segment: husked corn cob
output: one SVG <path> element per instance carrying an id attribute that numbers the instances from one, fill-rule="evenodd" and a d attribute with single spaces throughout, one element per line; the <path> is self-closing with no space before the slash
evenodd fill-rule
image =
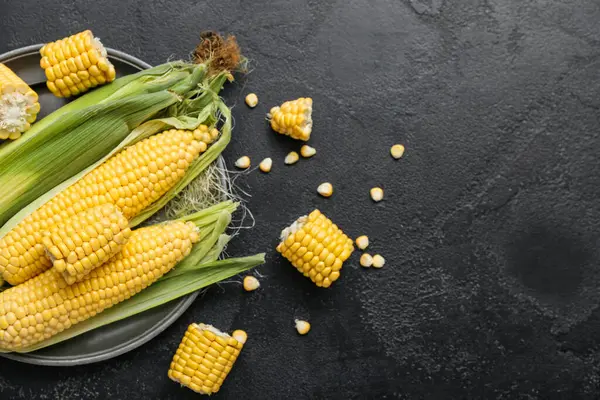
<path id="1" fill-rule="evenodd" d="M 94 38 L 90 29 L 60 40 L 46 44 L 40 51 L 41 56 L 40 65 L 45 71 L 47 79 L 47 85 L 51 92 L 58 97 L 68 97 L 82 93 L 96 86 L 113 81 L 116 75 L 114 67 L 108 59 L 106 50 L 98 38 Z"/>
<path id="2" fill-rule="evenodd" d="M 112 306 L 131 297 L 154 282 L 190 253 L 193 244 L 199 240 L 199 235 L 194 223 L 177 221 L 135 230 L 120 252 L 108 262 L 90 272 L 84 280 L 73 285 L 68 285 L 58 271 L 53 268 L 22 284 L 6 290 L 0 294 L 0 348 L 7 350 L 15 350 L 35 344 L 95 315 Z"/>
<path id="3" fill-rule="evenodd" d="M 277 251 L 290 261 L 304 276 L 309 277 L 317 286 L 326 288 L 339 278 L 343 263 L 352 253 L 354 249 L 352 240 L 347 236 L 330 220 L 317 209 L 306 216 L 301 217 L 290 226 L 282 231 L 280 243 L 277 247 Z"/>
<path id="4" fill-rule="evenodd" d="M 18 139 L 23 132 L 27 131 L 35 120 L 40 109 L 37 94 L 20 78 L 10 69 L 5 65 L 0 62 L 0 139 Z"/>
<path id="5" fill-rule="evenodd" d="M 51 266 L 51 260 L 46 257 L 42 239 L 44 233 L 78 213 L 98 205 L 109 204 L 117 206 L 128 221 L 162 196 L 184 176 L 188 167 L 218 136 L 218 131 L 203 125 L 193 131 L 187 131 L 171 129 L 141 141 L 121 151 L 87 174 L 74 184 L 61 192 L 27 217 L 0 240 L 0 270 L 5 281 L 15 286 L 39 274 Z"/>
<path id="6" fill-rule="evenodd" d="M 81 280 L 90 272 L 107 261 L 114 255 L 118 253 L 129 238 L 131 231 L 128 225 L 128 221 L 114 205 L 108 203 L 87 210 L 77 214 L 63 223 L 55 225 L 42 239 L 46 251 L 54 267 L 60 272 L 67 283 L 72 284 Z"/>
<path id="7" fill-rule="evenodd" d="M 299 140 L 308 141 L 310 137 L 312 129 L 312 98 L 299 98 L 299 99 L 285 102 L 280 106 L 272 107 L 267 117 L 270 119 L 272 129 L 279 133 L 284 134 Z"/>
<path id="8" fill-rule="evenodd" d="M 212 394 L 218 392 L 224 380 L 227 376 L 241 351 L 247 335 L 237 334 L 244 331 L 235 331 L 232 336 L 222 332 L 210 325 L 193 323 L 189 326 L 172 360 L 168 373 L 169 378 L 201 394 Z"/>

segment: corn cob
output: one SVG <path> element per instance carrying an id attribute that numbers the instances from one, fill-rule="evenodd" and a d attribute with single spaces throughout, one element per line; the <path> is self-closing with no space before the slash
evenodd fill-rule
<path id="1" fill-rule="evenodd" d="M 115 69 L 108 59 L 106 50 L 98 38 L 94 38 L 90 29 L 60 40 L 46 44 L 40 51 L 41 56 L 40 65 L 44 70 L 47 78 L 47 85 L 50 91 L 57 97 L 68 97 L 82 93 L 96 86 L 113 81 L 116 75 Z"/>
<path id="2" fill-rule="evenodd" d="M 51 266 L 50 260 L 46 257 L 42 239 L 43 233 L 78 213 L 98 205 L 109 204 L 116 205 L 127 220 L 131 219 L 163 195 L 180 180 L 184 177 L 187 168 L 207 147 L 219 134 L 217 130 L 202 125 L 192 132 L 172 129 L 153 136 L 123 150 L 84 176 L 78 181 L 54 197 L 27 217 L 0 240 L 0 270 L 5 281 L 13 285 L 19 284 L 39 274 Z"/>
<path id="3" fill-rule="evenodd" d="M 189 326 L 172 360 L 168 374 L 169 378 L 201 394 L 212 394 L 218 392 L 224 380 L 227 376 L 236 360 L 248 336 L 242 331 L 235 331 L 232 336 L 222 332 L 210 325 L 193 323 Z"/>
<path id="4" fill-rule="evenodd" d="M 5 65 L 0 62 L 0 139 L 18 139 L 23 132 L 27 131 L 35 120 L 40 109 L 38 100 L 38 96 L 27 84 Z"/>
<path id="5" fill-rule="evenodd" d="M 284 134 L 299 140 L 308 141 L 310 137 L 312 129 L 312 98 L 299 98 L 299 99 L 285 102 L 280 106 L 272 107 L 267 117 L 271 123 L 272 129 L 279 133 Z"/>
<path id="6" fill-rule="evenodd" d="M 6 290 L 0 294 L 0 348 L 12 351 L 35 344 L 95 315 L 112 306 L 131 297 L 153 283 L 189 254 L 193 244 L 200 240 L 196 226 L 191 222 L 182 222 L 178 221 L 156 225 L 136 230 L 120 252 L 108 262 L 92 271 L 84 280 L 73 285 L 68 285 L 58 271 L 53 268 L 20 285 Z"/>
<path id="7" fill-rule="evenodd" d="M 310 278 L 317 286 L 326 288 L 339 278 L 343 263 L 352 253 L 354 249 L 352 240 L 347 236 L 330 220 L 317 209 L 306 216 L 301 217 L 290 226 L 282 231 L 280 243 L 277 247 L 277 251 L 287 259 L 305 276 Z"/>
<path id="8" fill-rule="evenodd" d="M 60 272 L 67 283 L 72 284 L 80 281 L 90 272 L 107 261 L 121 250 L 122 246 L 128 239 L 131 233 L 127 220 L 116 207 L 108 203 L 87 210 L 77 214 L 63 223 L 55 225 L 42 239 L 46 252 L 55 268 Z"/>

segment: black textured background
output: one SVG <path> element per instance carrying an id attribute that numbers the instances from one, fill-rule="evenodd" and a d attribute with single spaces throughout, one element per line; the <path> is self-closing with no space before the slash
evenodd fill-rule
<path id="1" fill-rule="evenodd" d="M 223 1 L 0 1 L 0 52 L 54 39 L 89 28 L 108 45 L 156 64 L 173 57 L 184 57 L 198 40 L 198 31 L 209 28 L 236 34 L 254 70 L 224 93 L 236 119 L 235 138 L 225 155 L 230 165 L 238 156 L 249 155 L 255 163 L 270 155 L 275 161 L 269 176 L 256 171 L 235 181 L 253 195 L 247 202 L 256 219 L 255 229 L 242 231 L 227 250 L 232 256 L 268 251 L 261 290 L 247 295 L 236 283 L 213 288 L 164 333 L 141 348 L 102 364 L 72 368 L 35 367 L 0 359 L 0 398 L 34 399 L 180 399 L 197 397 L 167 379 L 167 366 L 188 323 L 206 321 L 226 330 L 244 328 L 251 338 L 217 398 L 281 399 L 336 398 L 597 398 L 600 372 L 600 281 L 598 233 L 600 214 L 600 4 L 595 0 L 523 0 Z M 373 252 L 381 252 L 388 261 L 382 270 L 361 270 L 356 252 L 331 290 L 320 290 L 298 274 L 273 251 L 280 228 L 317 206 L 352 236 L 369 234 Z M 283 164 L 284 155 L 301 144 L 272 133 L 263 119 L 268 107 L 299 96 L 312 96 L 315 102 L 313 141 L 319 154 L 290 167 Z M 295 316 L 310 320 L 314 328 L 307 337 L 299 337 L 292 326 Z M 331 199 L 319 198 L 314 189 L 327 179 L 337 190 Z M 368 197 L 369 188 L 378 184 L 386 189 L 385 201 L 375 205 Z M 394 162 L 388 148 L 397 142 L 406 144 L 405 158 Z M 244 94 L 256 91 L 261 104 L 252 111 L 243 104 Z"/>

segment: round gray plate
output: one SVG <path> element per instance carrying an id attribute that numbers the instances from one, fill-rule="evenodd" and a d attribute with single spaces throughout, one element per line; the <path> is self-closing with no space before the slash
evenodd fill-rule
<path id="1" fill-rule="evenodd" d="M 31 353 L 21 354 L 16 353 L 0 354 L 4 357 L 31 364 L 55 366 L 69 366 L 87 364 L 109 359 L 130 351 L 149 341 L 173 323 L 192 303 L 197 296 L 196 292 L 161 306 L 86 333 L 61 343 Z M 55 97 L 45 86 L 45 74 L 39 66 L 39 50 L 42 45 L 33 45 L 0 55 L 0 63 L 4 63 L 25 81 L 38 93 L 41 109 L 38 120 L 65 104 L 68 100 Z M 152 66 L 132 56 L 116 50 L 107 49 L 109 57 L 117 72 L 117 77 L 127 75 Z M 224 162 L 221 156 L 217 161 L 224 168 Z"/>

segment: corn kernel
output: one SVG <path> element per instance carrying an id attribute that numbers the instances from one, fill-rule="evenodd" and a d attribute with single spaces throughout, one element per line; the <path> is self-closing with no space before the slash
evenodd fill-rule
<path id="1" fill-rule="evenodd" d="M 364 253 L 360 258 L 360 265 L 367 268 L 372 266 L 373 264 L 373 257 L 370 255 L 366 253 Z"/>
<path id="2" fill-rule="evenodd" d="M 293 151 L 287 154 L 284 161 L 286 163 L 284 164 L 290 165 L 294 164 L 299 160 L 299 156 L 297 152 Z"/>
<path id="3" fill-rule="evenodd" d="M 306 321 L 297 319 L 295 319 L 295 325 L 297 332 L 301 335 L 305 335 L 310 331 L 311 327 L 310 323 Z"/>
<path id="4" fill-rule="evenodd" d="M 260 282 L 253 276 L 245 276 L 243 280 L 243 286 L 246 291 L 253 291 L 259 288 L 260 286 Z"/>
<path id="5" fill-rule="evenodd" d="M 396 144 L 391 147 L 390 152 L 393 158 L 398 159 L 399 159 L 403 156 L 405 149 L 406 148 L 402 145 L 400 144 Z"/>
<path id="6" fill-rule="evenodd" d="M 384 266 L 385 262 L 385 260 L 381 255 L 377 254 L 373 256 L 372 261 L 372 266 L 375 268 L 381 268 Z"/>
<path id="7" fill-rule="evenodd" d="M 317 191 L 321 196 L 326 197 L 330 197 L 333 193 L 333 187 L 331 183 L 327 182 L 320 184 L 317 189 Z"/>
<path id="8" fill-rule="evenodd" d="M 272 165 L 272 159 L 270 158 L 264 158 L 259 165 L 260 170 L 263 172 L 267 173 L 271 171 Z"/>
<path id="9" fill-rule="evenodd" d="M 245 331 L 241 330 L 236 330 L 232 333 L 232 337 L 238 341 L 240 343 L 245 344 L 247 340 L 247 334 Z"/>
<path id="10" fill-rule="evenodd" d="M 254 93 L 250 93 L 245 97 L 245 101 L 248 106 L 252 108 L 254 108 L 258 103 L 258 98 L 256 94 Z"/>
<path id="11" fill-rule="evenodd" d="M 361 235 L 363 236 L 359 236 L 355 241 L 356 244 L 359 249 L 363 250 L 367 248 L 369 244 L 369 238 L 365 235 Z"/>
<path id="12" fill-rule="evenodd" d="M 314 156 L 316 153 L 316 149 L 312 147 L 307 145 L 303 145 L 301 148 L 300 153 L 302 156 L 302 157 L 307 158 Z"/>
<path id="13" fill-rule="evenodd" d="M 383 189 L 382 189 L 378 187 L 375 187 L 370 190 L 370 195 L 373 201 L 378 202 L 382 200 L 384 195 Z"/>
<path id="14" fill-rule="evenodd" d="M 241 157 L 235 161 L 235 166 L 238 168 L 242 169 L 246 169 L 250 167 L 251 162 L 249 157 L 247 156 L 243 156 Z"/>

